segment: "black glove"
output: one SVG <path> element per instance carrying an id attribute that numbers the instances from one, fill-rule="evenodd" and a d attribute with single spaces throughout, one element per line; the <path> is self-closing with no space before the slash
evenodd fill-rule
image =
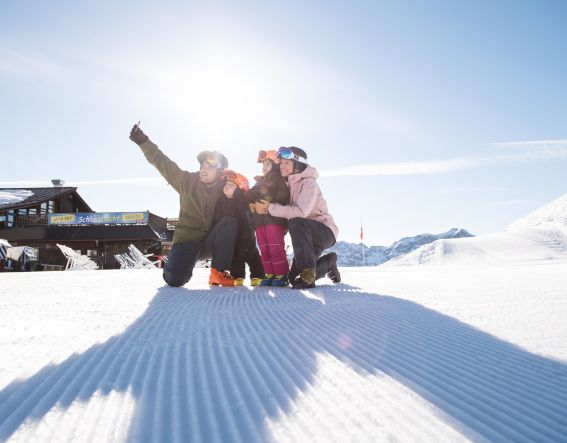
<path id="1" fill-rule="evenodd" d="M 137 124 L 135 124 L 132 128 L 131 132 L 130 133 L 130 140 L 131 140 L 137 144 L 140 145 L 144 143 L 149 139 L 147 135 L 141 130 Z"/>

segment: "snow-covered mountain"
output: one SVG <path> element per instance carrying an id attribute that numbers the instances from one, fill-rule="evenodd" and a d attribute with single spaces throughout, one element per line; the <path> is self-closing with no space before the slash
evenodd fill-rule
<path id="1" fill-rule="evenodd" d="M 464 229 L 454 228 L 441 234 L 422 234 L 411 237 L 405 237 L 397 241 L 388 247 L 384 246 L 364 246 L 365 262 L 367 266 L 376 266 L 395 258 L 413 251 L 423 245 L 428 244 L 440 239 L 446 239 L 468 237 L 473 237 L 470 233 Z M 339 241 L 331 248 L 327 251 L 333 251 L 337 253 L 339 266 L 362 266 L 362 245 L 343 241 Z"/>
<path id="2" fill-rule="evenodd" d="M 474 236 L 464 229 L 454 228 L 442 234 L 435 235 L 431 234 L 423 234 L 412 237 L 406 237 L 396 242 L 388 248 L 388 256 L 390 260 L 399 256 L 404 255 L 414 250 L 423 245 L 431 243 L 437 240 L 443 239 L 464 238 L 472 237 Z"/>
<path id="3" fill-rule="evenodd" d="M 421 247 L 406 255 L 391 261 L 385 265 L 421 265 L 495 263 L 501 261 L 536 260 L 550 260 L 567 258 L 567 194 L 518 220 L 507 227 L 503 232 L 471 238 L 451 239 L 443 239 Z"/>

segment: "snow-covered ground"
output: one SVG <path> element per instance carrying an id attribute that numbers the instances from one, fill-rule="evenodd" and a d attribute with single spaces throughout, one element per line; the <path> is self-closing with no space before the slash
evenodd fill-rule
<path id="1" fill-rule="evenodd" d="M 567 260 L 541 261 L 485 266 L 342 268 L 344 283 L 335 286 L 325 279 L 314 291 L 260 288 L 207 288 L 207 269 L 196 269 L 194 279 L 184 288 L 164 287 L 159 270 L 51 272 L 0 274 L 0 441 L 272 441 L 567 441 Z"/>

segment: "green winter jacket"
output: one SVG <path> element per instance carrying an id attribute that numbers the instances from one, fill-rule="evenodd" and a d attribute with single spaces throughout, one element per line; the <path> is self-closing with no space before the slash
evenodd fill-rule
<path id="1" fill-rule="evenodd" d="M 139 146 L 149 163 L 153 165 L 167 181 L 180 195 L 180 207 L 179 218 L 173 238 L 173 243 L 197 240 L 205 238 L 212 224 L 216 202 L 222 191 L 222 183 L 216 182 L 212 185 L 206 185 L 201 182 L 198 172 L 190 172 L 181 170 L 178 165 L 161 152 L 154 143 L 149 140 Z"/>

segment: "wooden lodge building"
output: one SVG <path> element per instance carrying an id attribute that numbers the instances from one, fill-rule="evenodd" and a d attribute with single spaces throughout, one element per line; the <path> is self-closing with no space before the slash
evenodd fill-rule
<path id="1" fill-rule="evenodd" d="M 61 181 L 53 180 L 54 186 L 41 188 L 0 188 L 1 195 L 15 197 L 0 199 L 0 238 L 7 240 L 13 246 L 29 246 L 38 249 L 38 270 L 59 265 L 64 266 L 67 260 L 56 244 L 63 244 L 82 254 L 87 255 L 97 263 L 100 269 L 112 269 L 120 267 L 113 255 L 127 252 L 129 244 L 133 244 L 145 254 L 165 255 L 171 247 L 171 241 L 176 220 L 168 220 L 148 212 L 122 212 L 100 213 L 94 212 L 78 193 L 76 187 L 65 187 L 60 185 Z"/>

